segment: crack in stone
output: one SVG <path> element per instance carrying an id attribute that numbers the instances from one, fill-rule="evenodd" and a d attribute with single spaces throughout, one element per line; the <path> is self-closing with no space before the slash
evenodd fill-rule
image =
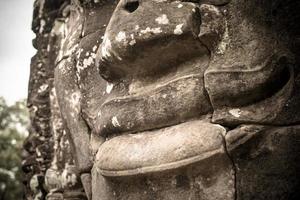
<path id="1" fill-rule="evenodd" d="M 225 136 L 227 135 L 228 131 L 225 135 L 224 137 L 223 135 L 222 135 L 224 147 L 225 152 L 227 156 L 232 164 L 232 168 L 234 172 L 234 200 L 237 200 L 237 168 L 232 157 L 231 156 L 228 150 Z"/>

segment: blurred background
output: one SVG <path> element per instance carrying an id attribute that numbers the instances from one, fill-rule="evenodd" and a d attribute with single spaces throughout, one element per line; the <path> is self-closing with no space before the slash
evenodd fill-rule
<path id="1" fill-rule="evenodd" d="M 26 106 L 26 101 L 31 57 L 36 53 L 32 45 L 32 40 L 35 36 L 31 30 L 31 24 L 34 0 L 0 0 L 0 200 L 22 200 L 22 174 L 20 169 L 22 158 L 22 145 L 23 141 L 28 134 L 29 118 Z"/>

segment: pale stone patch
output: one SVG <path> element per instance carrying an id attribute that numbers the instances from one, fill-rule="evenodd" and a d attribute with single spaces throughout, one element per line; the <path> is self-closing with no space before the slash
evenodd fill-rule
<path id="1" fill-rule="evenodd" d="M 159 3 L 166 2 L 168 1 L 166 0 L 155 0 L 155 2 Z"/>
<path id="2" fill-rule="evenodd" d="M 41 18 L 42 17 L 45 4 L 45 0 L 39 0 L 38 5 L 39 3 L 39 18 Z"/>
<path id="3" fill-rule="evenodd" d="M 131 45 L 131 46 L 135 44 L 136 42 L 135 37 L 134 39 L 134 34 L 132 34 L 130 35 L 131 39 L 131 42 L 130 40 L 129 45 Z"/>
<path id="4" fill-rule="evenodd" d="M 122 42 L 122 41 L 125 42 L 126 40 L 126 33 L 124 31 L 120 31 L 115 38 L 117 40 L 115 41 Z"/>
<path id="5" fill-rule="evenodd" d="M 101 109 L 98 113 L 97 111 L 97 117 L 101 117 L 102 114 Z"/>
<path id="6" fill-rule="evenodd" d="M 104 60 L 112 56 L 112 55 L 116 57 L 118 60 L 122 60 L 122 58 L 118 55 L 117 54 L 117 53 L 112 50 L 112 45 L 110 40 L 107 35 L 106 33 L 103 37 L 103 41 L 101 45 L 99 50 L 98 51 L 98 56 L 100 51 L 100 59 L 103 60 Z M 96 55 L 95 56 L 96 58 Z"/>
<path id="7" fill-rule="evenodd" d="M 46 91 L 48 89 L 49 85 L 48 84 L 44 84 L 40 86 L 38 90 L 38 93 L 42 93 Z"/>
<path id="8" fill-rule="evenodd" d="M 75 105 L 79 104 L 81 96 L 79 92 L 74 92 L 71 96 L 71 102 L 74 106 Z"/>
<path id="9" fill-rule="evenodd" d="M 38 179 L 37 175 L 34 175 L 31 179 L 29 185 L 30 185 L 30 189 L 35 192 L 36 192 L 39 185 Z"/>
<path id="10" fill-rule="evenodd" d="M 62 184 L 64 187 L 72 185 L 72 186 L 76 185 L 77 182 L 77 178 L 75 174 L 73 173 L 68 172 L 68 170 L 66 168 L 68 167 L 66 166 L 62 173 L 61 178 L 62 176 Z"/>
<path id="11" fill-rule="evenodd" d="M 79 60 L 80 57 L 82 53 L 81 49 L 77 49 L 76 54 L 77 59 Z"/>
<path id="12" fill-rule="evenodd" d="M 97 55 L 95 54 L 97 53 L 91 53 L 91 55 L 90 56 L 95 59 Z"/>
<path id="13" fill-rule="evenodd" d="M 121 126 L 119 122 L 118 121 L 117 117 L 115 115 L 112 119 L 112 123 L 114 127 L 120 127 Z"/>
<path id="14" fill-rule="evenodd" d="M 108 35 L 104 35 L 103 40 L 103 42 L 101 46 L 101 51 L 102 57 L 107 58 L 111 56 L 110 51 L 111 47 L 112 49 L 111 42 L 107 36 Z"/>
<path id="15" fill-rule="evenodd" d="M 184 6 L 181 4 L 180 4 L 176 7 L 181 8 Z"/>
<path id="16" fill-rule="evenodd" d="M 162 14 L 162 15 L 156 18 L 155 20 L 158 24 L 162 24 L 165 25 L 169 23 L 169 19 L 168 19 L 166 14 Z"/>
<path id="17" fill-rule="evenodd" d="M 153 28 L 148 27 L 145 29 L 140 31 L 141 35 L 142 34 L 152 33 L 157 34 L 162 32 L 161 27 Z"/>
<path id="18" fill-rule="evenodd" d="M 97 49 L 97 45 L 95 45 L 92 50 L 94 53 Z"/>
<path id="19" fill-rule="evenodd" d="M 39 138 L 40 141 L 45 141 L 47 139 L 43 136 L 42 136 L 40 137 Z"/>
<path id="20" fill-rule="evenodd" d="M 139 25 L 136 25 L 135 28 L 135 30 L 139 30 L 140 26 L 139 28 Z"/>
<path id="21" fill-rule="evenodd" d="M 48 43 L 47 48 L 47 52 L 50 52 L 51 51 L 51 47 Z"/>
<path id="22" fill-rule="evenodd" d="M 94 59 L 96 58 L 96 54 L 94 53 L 90 53 L 92 54 L 87 54 L 85 55 L 90 55 L 89 57 L 84 59 L 83 61 L 83 65 L 82 66 L 79 62 L 76 66 L 77 70 L 80 74 L 80 70 L 81 71 L 87 68 L 93 64 L 94 64 Z"/>
<path id="23" fill-rule="evenodd" d="M 83 60 L 83 69 L 84 69 L 88 67 L 94 63 L 94 58 L 91 56 Z"/>
<path id="24" fill-rule="evenodd" d="M 183 23 L 181 24 L 176 25 L 176 27 L 174 31 L 174 34 L 179 35 L 181 35 L 183 33 L 182 28 L 184 24 Z"/>
<path id="25" fill-rule="evenodd" d="M 223 35 L 222 41 L 219 43 L 216 53 L 218 54 L 222 54 L 220 55 L 224 54 L 230 43 L 230 40 L 228 28 L 227 21 L 225 21 L 225 31 Z"/>
<path id="26" fill-rule="evenodd" d="M 38 107 L 36 106 L 32 106 L 30 109 L 31 112 L 36 113 L 38 111 Z"/>
<path id="27" fill-rule="evenodd" d="M 123 59 L 119 56 L 117 56 L 117 59 L 121 61 Z"/>
<path id="28" fill-rule="evenodd" d="M 39 33 L 42 33 L 44 30 L 44 26 L 45 28 L 46 23 L 44 19 L 42 19 L 41 18 L 40 23 Z"/>
<path id="29" fill-rule="evenodd" d="M 109 94 L 110 94 L 114 86 L 113 84 L 108 83 L 106 89 L 106 93 Z"/>
<path id="30" fill-rule="evenodd" d="M 136 44 L 136 40 L 134 39 L 135 40 L 131 40 L 129 43 L 129 45 L 134 46 L 132 45 Z"/>
<path id="31" fill-rule="evenodd" d="M 233 110 L 229 110 L 229 113 L 235 117 L 238 117 L 236 118 L 240 117 L 241 113 L 241 110 L 239 109 L 231 109 Z"/>
<path id="32" fill-rule="evenodd" d="M 51 31 L 51 35 L 54 36 L 54 35 L 58 36 L 65 37 L 65 23 L 57 20 L 54 23 L 54 25 Z"/>
<path id="33" fill-rule="evenodd" d="M 39 149 L 37 147 L 36 150 L 36 154 L 38 157 L 42 156 L 42 155 Z"/>
<path id="34" fill-rule="evenodd" d="M 72 109 L 70 114 L 74 117 L 76 115 L 80 112 L 80 102 L 81 96 L 80 92 L 74 92 L 73 94 L 72 92 L 70 99 L 69 97 L 69 101 L 71 109 Z"/>
<path id="35" fill-rule="evenodd" d="M 61 149 L 66 148 L 69 146 L 69 141 L 67 140 L 60 140 L 59 145 Z M 64 129 L 63 134 L 64 135 L 66 135 L 66 131 Z"/>

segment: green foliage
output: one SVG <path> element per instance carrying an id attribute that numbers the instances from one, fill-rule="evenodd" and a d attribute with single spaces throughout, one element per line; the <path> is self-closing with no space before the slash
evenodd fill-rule
<path id="1" fill-rule="evenodd" d="M 22 200 L 22 183 L 21 160 L 22 144 L 24 140 L 27 135 L 27 127 L 29 122 L 29 118 L 28 113 L 26 107 L 25 101 L 18 102 L 12 106 L 8 106 L 5 101 L 1 96 L 0 99 L 0 200 Z"/>

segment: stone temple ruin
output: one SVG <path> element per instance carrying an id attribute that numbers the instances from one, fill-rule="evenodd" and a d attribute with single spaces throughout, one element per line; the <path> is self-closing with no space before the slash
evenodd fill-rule
<path id="1" fill-rule="evenodd" d="M 36 36 L 32 44 L 38 51 L 31 61 L 28 103 L 31 116 L 30 134 L 24 144 L 24 170 L 25 200 L 243 200 L 300 200 L 300 86 L 300 2 L 296 0 L 98 0 L 35 0 L 32 28 Z"/>

